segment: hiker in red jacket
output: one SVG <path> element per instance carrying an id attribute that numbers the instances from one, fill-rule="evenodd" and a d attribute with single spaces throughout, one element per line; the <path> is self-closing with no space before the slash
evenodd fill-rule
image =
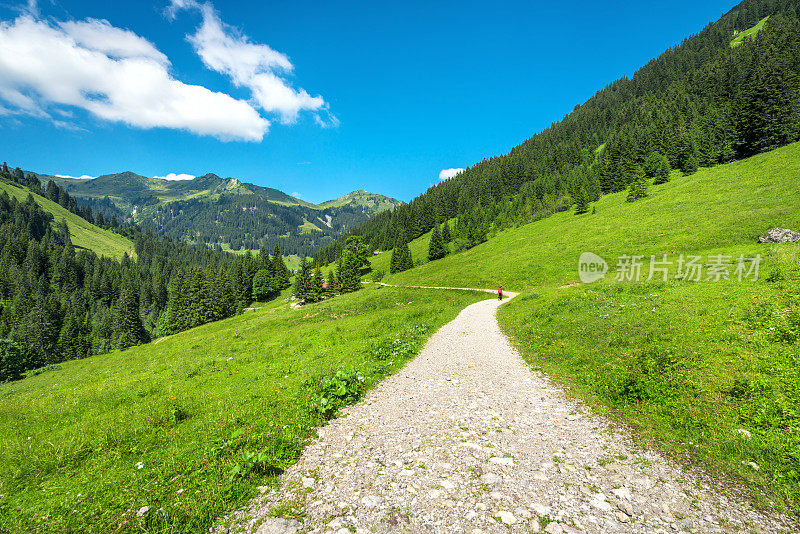
<path id="1" fill-rule="evenodd" d="M 502 301 L 503 295 L 503 289 L 501 285 L 498 290 L 498 300 Z"/>

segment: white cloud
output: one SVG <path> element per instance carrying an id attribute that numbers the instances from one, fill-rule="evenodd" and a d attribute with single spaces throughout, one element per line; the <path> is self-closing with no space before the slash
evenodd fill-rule
<path id="1" fill-rule="evenodd" d="M 329 107 L 322 96 L 311 96 L 305 89 L 294 89 L 285 78 L 293 73 L 294 67 L 287 56 L 264 44 L 252 43 L 248 37 L 222 21 L 211 3 L 194 0 L 172 0 L 167 10 L 168 15 L 174 18 L 180 10 L 189 9 L 198 10 L 202 16 L 202 22 L 194 35 L 188 37 L 206 67 L 229 77 L 236 86 L 249 89 L 255 102 L 264 111 L 279 115 L 281 122 L 285 124 L 295 123 L 301 111 L 312 111 L 316 123 L 324 127 L 337 126 L 340 121 L 329 112 Z"/>
<path id="2" fill-rule="evenodd" d="M 161 179 L 171 181 L 193 180 L 196 176 L 189 174 L 182 174 L 170 173 L 164 176 L 154 176 L 153 178 L 157 179 Z"/>
<path id="3" fill-rule="evenodd" d="M 88 180 L 96 178 L 95 176 L 84 175 L 80 176 L 75 176 L 56 174 L 55 176 L 59 178 L 79 179 L 84 180 Z"/>
<path id="4" fill-rule="evenodd" d="M 59 23 L 60 28 L 68 35 L 74 39 L 76 44 L 90 50 L 101 52 L 115 58 L 137 58 L 150 59 L 162 65 L 169 65 L 170 63 L 166 56 L 154 47 L 152 43 L 130 31 L 114 27 L 106 20 L 90 19 L 83 21 L 70 21 Z"/>
<path id="5" fill-rule="evenodd" d="M 81 108 L 101 119 L 146 129 L 159 127 L 185 130 L 196 134 L 213 136 L 223 140 L 260 141 L 267 132 L 270 123 L 249 103 L 201 86 L 184 84 L 170 75 L 168 59 L 145 39 L 129 31 L 111 26 L 108 22 L 92 19 L 77 22 L 49 23 L 25 14 L 12 21 L 0 22 L 0 97 L 13 113 L 50 119 L 50 111 L 71 107 Z"/>
<path id="6" fill-rule="evenodd" d="M 296 192 L 292 192 L 291 195 L 293 197 L 300 199 L 302 199 L 302 195 L 300 193 Z"/>
<path id="7" fill-rule="evenodd" d="M 451 168 L 449 169 L 444 169 L 440 171 L 439 176 L 439 180 L 446 180 L 452 178 L 457 175 L 466 170 L 462 168 Z"/>

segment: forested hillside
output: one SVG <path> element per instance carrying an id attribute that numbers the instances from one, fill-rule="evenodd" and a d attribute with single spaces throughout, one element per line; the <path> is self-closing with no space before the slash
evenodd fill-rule
<path id="1" fill-rule="evenodd" d="M 648 176 L 653 178 L 659 167 L 674 168 L 691 175 L 699 166 L 713 166 L 788 144 L 800 137 L 800 29 L 798 0 L 745 0 L 716 22 L 649 62 L 630 78 L 624 77 L 608 85 L 557 123 L 515 147 L 507 154 L 482 160 L 460 174 L 433 187 L 408 204 L 378 215 L 349 233 L 362 236 L 372 249 L 393 249 L 402 229 L 408 239 L 416 238 L 443 221 L 458 216 L 456 231 L 457 248 L 468 248 L 485 240 L 489 232 L 532 221 L 569 208 L 580 198 L 591 203 L 602 194 L 619 191 Z M 336 261 L 346 236 L 317 254 L 323 263 Z M 761 23 L 763 28 L 731 47 L 734 36 Z"/>
<path id="2" fill-rule="evenodd" d="M 289 286 L 289 275 L 280 250 L 276 246 L 271 257 L 263 248 L 256 256 L 249 253 L 237 256 L 158 237 L 131 224 L 120 225 L 113 215 L 110 219 L 83 206 L 52 181 L 44 191 L 36 180 L 19 170 L 10 171 L 4 166 L 0 171 L 0 382 L 20 378 L 26 371 L 48 365 L 145 343 L 152 339 L 233 315 L 256 298 L 267 299 Z M 254 293 L 253 281 L 260 280 L 259 291 Z M 84 246 L 76 247 L 72 237 L 79 238 Z"/>
<path id="3" fill-rule="evenodd" d="M 340 198 L 316 205 L 288 195 L 276 189 L 258 186 L 232 178 L 223 179 L 211 173 L 191 180 L 168 180 L 144 177 L 131 172 L 126 172 L 89 179 L 75 179 L 33 174 L 45 185 L 51 182 L 61 187 L 81 204 L 152 230 L 157 234 L 191 243 L 221 248 L 257 250 L 263 247 L 271 248 L 277 245 L 287 254 L 310 256 L 345 232 L 377 213 L 401 205 L 397 200 L 360 190 Z"/>

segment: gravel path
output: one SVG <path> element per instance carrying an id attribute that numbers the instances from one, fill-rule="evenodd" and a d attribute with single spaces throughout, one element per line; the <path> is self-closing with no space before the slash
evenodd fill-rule
<path id="1" fill-rule="evenodd" d="M 307 447 L 300 461 L 284 474 L 281 489 L 264 488 L 263 494 L 223 523 L 244 531 L 257 533 L 332 532 L 337 534 L 396 531 L 417 532 L 624 532 L 796 532 L 786 518 L 758 513 L 750 505 L 718 493 L 706 483 L 652 451 L 638 449 L 627 436 L 571 399 L 527 366 L 499 329 L 495 316 L 498 300 L 486 300 L 465 308 L 458 317 L 435 333 L 414 361 L 371 391 L 363 401 L 343 411 L 342 416 L 317 431 L 319 438 Z M 302 523 L 269 517 L 270 512 L 279 506 L 302 510 Z"/>

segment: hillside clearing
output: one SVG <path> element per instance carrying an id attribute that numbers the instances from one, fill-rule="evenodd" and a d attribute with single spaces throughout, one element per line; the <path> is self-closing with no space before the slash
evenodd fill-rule
<path id="1" fill-rule="evenodd" d="M 759 21 L 756 25 L 740 32 L 731 40 L 730 45 L 731 48 L 734 48 L 740 45 L 747 39 L 751 40 L 755 38 L 758 33 L 764 26 L 766 22 L 770 17 L 768 16 Z"/>
<path id="2" fill-rule="evenodd" d="M 34 200 L 43 210 L 53 215 L 55 225 L 64 219 L 69 227 L 71 239 L 74 246 L 91 250 L 101 256 L 105 256 L 120 260 L 125 253 L 135 258 L 134 244 L 128 239 L 118 234 L 101 228 L 70 212 L 58 204 L 37 194 L 33 194 Z M 26 190 L 11 184 L 0 181 L 0 190 L 6 191 L 10 196 L 14 197 L 19 201 L 24 202 L 30 193 Z"/>

